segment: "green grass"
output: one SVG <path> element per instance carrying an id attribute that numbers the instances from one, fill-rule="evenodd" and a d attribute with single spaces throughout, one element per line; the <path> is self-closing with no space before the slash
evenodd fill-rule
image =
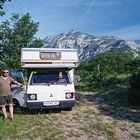
<path id="1" fill-rule="evenodd" d="M 84 95 L 84 93 L 81 93 L 82 99 L 80 97 L 72 111 L 68 112 L 69 111 L 63 111 L 60 113 L 52 112 L 48 113 L 46 112 L 30 113 L 32 112 L 16 113 L 15 111 L 15 119 L 12 123 L 8 118 L 4 123 L 0 117 L 0 140 L 5 140 L 9 139 L 11 140 L 28 139 L 32 140 L 36 139 L 55 140 L 66 140 L 70 138 L 75 140 L 79 140 L 83 138 L 88 139 L 96 139 L 100 138 L 108 140 L 115 140 L 119 138 L 119 134 L 116 133 L 116 128 L 118 128 L 123 135 L 128 135 L 133 129 L 133 133 L 128 138 L 136 140 L 140 138 L 139 131 L 140 133 L 140 126 L 136 123 L 131 120 L 126 120 L 124 115 L 128 115 L 128 113 L 133 113 L 129 115 L 133 115 L 134 112 L 128 112 L 124 103 L 123 102 L 122 98 L 125 97 L 125 92 L 121 97 L 121 93 L 116 93 L 112 92 L 109 94 L 94 94 L 90 93 L 90 96 Z M 109 106 L 108 110 L 102 107 L 102 103 Z M 97 99 L 101 98 L 102 100 L 100 102 L 96 102 L 96 97 Z M 116 104 L 112 104 L 114 99 L 117 101 Z M 121 114 L 124 118 L 117 118 Z M 138 114 L 136 114 L 137 121 L 139 117 Z M 84 101 L 83 103 L 83 98 L 88 98 Z M 125 110 L 122 110 L 124 106 Z M 90 99 L 93 98 L 93 100 Z M 125 127 L 125 132 L 124 130 Z"/>
<path id="2" fill-rule="evenodd" d="M 12 121 L 8 119 L 4 122 L 3 122 L 1 118 L 0 123 L 0 139 L 25 139 L 27 138 L 31 139 L 47 137 L 51 137 L 56 135 L 61 134 L 61 130 L 60 128 L 59 130 L 59 125 L 55 121 L 59 120 L 57 114 L 53 113 L 55 114 L 35 114 L 31 115 L 25 114 L 21 114 L 15 115 L 15 119 L 12 123 Z M 56 136 L 57 139 L 59 139 L 59 136 Z M 63 137 L 60 135 L 61 139 Z"/>

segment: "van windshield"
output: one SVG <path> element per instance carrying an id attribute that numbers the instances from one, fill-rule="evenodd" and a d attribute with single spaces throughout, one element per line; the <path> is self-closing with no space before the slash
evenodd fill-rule
<path id="1" fill-rule="evenodd" d="M 44 84 L 48 85 L 55 84 L 69 84 L 70 82 L 68 75 L 68 72 L 66 71 L 45 71 L 39 70 L 37 71 L 33 71 L 33 72 L 30 84 L 32 85 L 39 84 Z"/>

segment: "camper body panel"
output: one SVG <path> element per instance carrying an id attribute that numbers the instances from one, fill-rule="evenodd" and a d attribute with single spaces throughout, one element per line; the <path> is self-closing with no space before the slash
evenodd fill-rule
<path id="1" fill-rule="evenodd" d="M 78 66 L 78 59 L 77 50 L 75 49 L 66 49 L 48 48 L 22 48 L 21 59 L 21 66 L 24 68 L 74 68 Z"/>

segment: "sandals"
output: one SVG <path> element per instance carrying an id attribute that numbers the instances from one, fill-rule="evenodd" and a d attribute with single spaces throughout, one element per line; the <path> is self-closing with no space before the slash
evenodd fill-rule
<path id="1" fill-rule="evenodd" d="M 14 121 L 14 118 L 10 118 L 11 121 Z"/>
<path id="2" fill-rule="evenodd" d="M 5 121 L 6 121 L 7 118 L 6 117 L 2 117 L 2 120 Z M 14 118 L 8 118 L 12 121 L 14 121 Z"/>
<path id="3" fill-rule="evenodd" d="M 7 118 L 3 116 L 2 119 L 4 121 L 6 121 Z"/>

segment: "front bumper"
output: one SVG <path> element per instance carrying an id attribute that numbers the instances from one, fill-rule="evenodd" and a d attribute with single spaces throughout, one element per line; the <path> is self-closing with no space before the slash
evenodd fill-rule
<path id="1" fill-rule="evenodd" d="M 60 100 L 59 105 L 48 106 L 44 106 L 43 103 L 44 102 L 27 102 L 27 107 L 30 109 L 63 109 L 72 108 L 74 106 L 75 102 L 75 100 L 72 100 L 68 101 L 61 101 Z"/>

